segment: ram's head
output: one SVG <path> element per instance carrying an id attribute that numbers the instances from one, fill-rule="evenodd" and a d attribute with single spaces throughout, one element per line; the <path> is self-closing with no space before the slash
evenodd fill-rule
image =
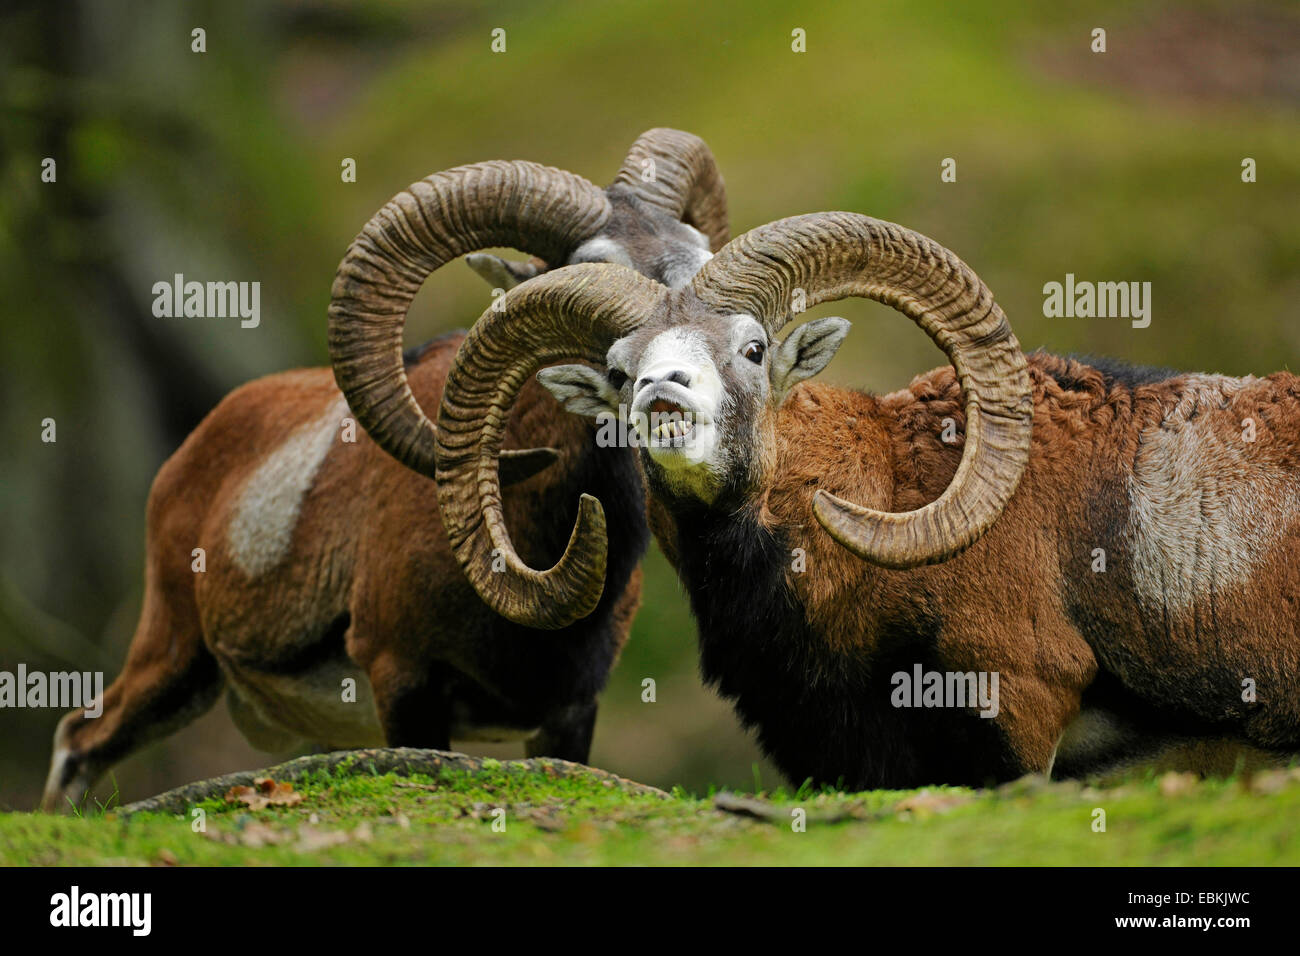
<path id="1" fill-rule="evenodd" d="M 413 398 L 402 362 L 402 332 L 410 303 L 430 273 L 463 253 L 477 272 L 502 289 L 528 284 L 547 272 L 547 263 L 611 263 L 634 270 L 655 287 L 683 287 L 728 236 L 725 189 L 711 152 L 701 138 L 672 129 L 653 129 L 636 139 L 615 181 L 604 191 L 576 174 L 527 162 L 487 162 L 443 171 L 418 182 L 389 201 L 356 236 L 336 274 L 329 311 L 329 345 L 335 376 L 355 415 L 373 440 L 400 461 L 423 474 L 434 475 L 434 426 Z M 479 251 L 504 245 L 535 255 L 529 262 L 514 263 Z M 545 462 L 544 449 L 513 453 Z"/>
<path id="2" fill-rule="evenodd" d="M 604 370 L 576 364 L 552 367 L 539 373 L 539 380 L 572 412 L 601 420 L 618 419 L 623 427 L 617 431 L 641 448 L 648 476 L 656 493 L 721 506 L 735 505 L 762 484 L 778 407 L 792 386 L 824 369 L 846 336 L 850 323 L 840 318 L 825 318 L 800 326 L 782 342 L 755 316 L 747 312 L 716 314 L 713 310 L 695 308 L 656 317 L 615 342 L 606 353 Z"/>
<path id="3" fill-rule="evenodd" d="M 600 504 L 584 495 L 569 547 L 554 568 L 539 572 L 519 562 L 501 518 L 496 455 L 505 419 L 520 384 L 542 366 L 571 357 L 598 365 L 562 365 L 542 371 L 541 380 L 570 410 L 583 415 L 627 416 L 639 438 L 653 491 L 729 509 L 761 487 L 772 453 L 775 412 L 793 384 L 823 369 L 848 330 L 847 321 L 831 318 L 808 323 L 780 341 L 778 334 L 800 308 L 855 295 L 889 303 L 917 322 L 946 353 L 959 375 L 966 407 L 966 434 L 961 465 L 941 498 L 908 513 L 881 513 L 818 491 L 813 507 L 816 518 L 838 542 L 861 558 L 889 568 L 906 568 L 945 560 L 969 546 L 993 523 L 1012 494 L 1028 459 L 1032 398 L 1024 357 L 988 287 L 953 253 L 908 229 L 852 213 L 826 213 L 783 220 L 752 231 L 726 245 L 683 289 L 671 290 L 615 266 L 576 266 L 556 271 L 509 294 L 502 312 L 484 317 L 463 344 L 448 379 L 439 421 L 439 493 L 450 541 L 478 593 L 503 615 L 536 626 L 559 626 L 591 612 L 602 590 L 605 545 Z M 493 557 L 505 557 L 506 571 L 493 574 Z"/>

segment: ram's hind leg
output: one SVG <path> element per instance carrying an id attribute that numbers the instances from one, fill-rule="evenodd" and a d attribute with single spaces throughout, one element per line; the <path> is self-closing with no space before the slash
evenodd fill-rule
<path id="1" fill-rule="evenodd" d="M 216 661 L 204 645 L 190 581 L 162 592 L 151 579 L 147 586 L 142 615 L 121 673 L 103 694 L 102 713 L 97 717 L 88 716 L 84 707 L 64 715 L 56 730 L 51 765 L 41 806 L 45 811 L 80 806 L 89 790 L 104 772 L 146 743 L 176 731 L 208 710 L 221 692 L 223 677 Z"/>
<path id="2" fill-rule="evenodd" d="M 447 750 L 451 748 L 451 716 L 446 688 L 449 670 L 441 665 L 429 665 L 417 660 L 407 660 L 399 653 L 382 653 L 368 663 L 367 672 L 373 690 L 380 723 L 388 746 Z"/>

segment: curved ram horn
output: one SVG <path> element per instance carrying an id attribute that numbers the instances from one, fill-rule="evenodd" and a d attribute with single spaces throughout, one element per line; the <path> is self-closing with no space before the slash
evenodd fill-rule
<path id="1" fill-rule="evenodd" d="M 644 201 L 699 229 L 710 240 L 710 249 L 716 252 L 726 244 L 729 233 L 725 187 L 711 150 L 699 137 L 675 129 L 655 128 L 643 133 L 632 145 L 614 182 L 627 188 Z"/>
<path id="2" fill-rule="evenodd" d="M 928 238 L 897 225 L 844 211 L 789 218 L 757 228 L 731 242 L 696 274 L 691 288 L 706 305 L 754 315 L 773 335 L 792 319 L 793 295 L 800 289 L 805 307 L 850 296 L 870 298 L 893 306 L 914 320 L 947 355 L 959 376 L 966 413 L 966 439 L 960 466 L 942 496 L 914 512 L 898 513 L 877 512 L 818 490 L 812 505 L 818 521 L 837 542 L 865 560 L 891 568 L 907 568 L 944 561 L 971 545 L 993 524 L 1014 492 L 1028 460 L 1032 422 L 1032 394 L 1025 359 L 1001 309 L 979 277 L 953 253 Z"/>
<path id="3" fill-rule="evenodd" d="M 659 308 L 667 296 L 666 288 L 626 267 L 607 264 L 582 264 L 555 269 L 511 290 L 475 324 L 460 347 L 447 378 L 437 426 L 437 486 L 443 521 L 452 549 L 473 586 L 486 603 L 506 618 L 526 626 L 551 629 L 563 627 L 593 612 L 603 590 L 607 547 L 603 509 L 596 498 L 582 494 L 576 523 L 563 555 L 553 568 L 540 572 L 527 567 L 516 553 L 505 524 L 500 495 L 498 456 L 504 429 L 519 389 L 540 367 L 568 358 L 601 363 L 613 342 L 632 331 Z M 493 572 L 494 557 L 504 560 L 504 570 Z"/>
<path id="4" fill-rule="evenodd" d="M 486 162 L 437 173 L 408 187 L 379 210 L 355 238 L 338 268 L 329 309 L 329 346 L 335 377 L 359 423 L 379 446 L 409 467 L 431 477 L 435 472 L 434 427 L 412 395 L 402 360 L 402 334 L 408 307 L 427 276 L 445 263 L 465 253 L 496 246 L 509 246 L 561 263 L 581 241 L 595 234 L 609 216 L 610 206 L 603 190 L 574 174 L 528 162 Z"/>

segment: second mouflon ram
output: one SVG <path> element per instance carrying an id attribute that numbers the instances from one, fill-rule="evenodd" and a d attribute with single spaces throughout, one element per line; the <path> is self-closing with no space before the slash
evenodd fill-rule
<path id="1" fill-rule="evenodd" d="M 592 492 L 611 502 L 608 586 L 593 614 L 558 630 L 534 630 L 503 619 L 477 598 L 457 566 L 437 514 L 432 430 L 404 430 L 414 408 L 435 406 L 462 333 L 452 333 L 403 358 L 401 330 L 407 307 L 427 275 L 459 255 L 505 245 L 542 257 L 516 265 L 486 254 L 470 255 L 470 266 L 500 288 L 531 281 L 550 264 L 605 261 L 635 268 L 653 284 L 683 285 L 727 238 L 725 191 L 712 154 L 699 137 L 659 128 L 637 138 L 615 182 L 603 190 L 574 174 L 528 162 L 488 162 L 442 171 L 412 185 L 379 210 L 352 243 L 333 282 L 329 344 L 334 367 L 283 372 L 243 386 L 225 398 L 159 471 L 149 496 L 145 591 L 141 617 L 122 672 L 105 692 L 101 717 L 73 710 L 58 725 L 43 807 L 77 805 L 100 774 L 148 741 L 170 734 L 205 712 L 226 687 L 232 716 L 248 740 L 262 750 L 282 750 L 302 740 L 333 748 L 381 744 L 447 748 L 451 739 L 526 739 L 528 753 L 586 761 L 600 692 L 631 627 L 640 594 L 639 562 L 648 538 L 637 463 L 627 449 L 598 447 L 588 425 L 566 414 L 532 382 L 505 424 L 513 450 L 502 462 L 508 493 L 497 500 L 519 530 L 528 529 L 526 551 L 537 562 L 551 561 L 565 546 L 578 494 Z"/>
<path id="2" fill-rule="evenodd" d="M 688 591 L 698 624 L 702 675 L 726 697 L 788 779 L 857 788 L 904 788 L 936 783 L 982 785 L 1032 772 L 1076 775 L 1111 767 L 1190 739 L 1227 737 L 1283 754 L 1300 749 L 1300 378 L 1281 371 L 1262 379 L 1137 370 L 1022 352 L 988 287 L 952 252 L 907 229 L 851 213 L 826 213 L 774 222 L 731 241 L 682 289 L 669 291 L 617 266 L 574 266 L 520 288 L 468 335 L 450 372 L 439 421 L 439 497 L 452 547 L 480 594 L 514 620 L 542 627 L 579 619 L 597 604 L 605 545 L 601 504 L 586 496 L 569 546 L 555 567 L 539 573 L 517 559 L 501 519 L 495 464 L 502 415 L 537 368 L 564 355 L 598 364 L 554 366 L 537 376 L 573 413 L 630 420 L 650 489 L 650 525 Z M 885 396 L 803 382 L 826 366 L 849 329 L 842 318 L 814 319 L 777 338 L 798 309 L 849 296 L 874 298 L 903 312 L 929 334 L 952 362 Z M 919 674 L 998 676 L 996 705 L 899 694 L 900 678 Z M 501 575 L 487 571 L 493 551 L 508 557 Z"/>

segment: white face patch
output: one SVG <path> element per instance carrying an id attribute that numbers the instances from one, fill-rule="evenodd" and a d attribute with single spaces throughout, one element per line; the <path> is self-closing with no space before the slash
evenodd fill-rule
<path id="1" fill-rule="evenodd" d="M 684 372 L 689 378 L 689 387 L 694 391 L 703 378 L 708 378 L 715 383 L 715 389 L 721 386 L 710 353 L 707 342 L 700 331 L 687 327 L 677 327 L 664 332 L 654 338 L 647 346 L 637 369 L 637 383 L 644 379 L 657 381 L 674 372 Z M 633 399 L 635 404 L 638 395 L 634 394 Z M 712 400 L 716 405 L 716 394 Z"/>
<path id="2" fill-rule="evenodd" d="M 1145 429 L 1129 481 L 1130 513 L 1128 534 L 1133 548 L 1132 570 L 1138 598 L 1147 613 L 1185 615 L 1208 603 L 1215 592 L 1222 592 L 1250 579 L 1259 561 L 1300 515 L 1300 476 L 1274 467 L 1261 467 L 1252 454 L 1253 445 L 1243 439 L 1239 416 L 1222 408 L 1232 396 L 1259 381 L 1253 378 L 1200 375 L 1191 377 L 1182 398 L 1159 426 Z"/>
<path id="3" fill-rule="evenodd" d="M 597 236 L 579 245 L 570 256 L 567 264 L 590 262 L 606 262 L 632 268 L 673 289 L 685 287 L 705 263 L 712 258 L 707 239 L 697 230 L 683 224 L 673 224 L 685 234 L 683 238 L 666 239 L 661 236 L 637 235 L 626 241 L 605 236 Z"/>
<path id="4" fill-rule="evenodd" d="M 673 493 L 707 502 L 712 500 L 734 468 L 738 452 L 725 437 L 736 426 L 746 435 L 750 417 L 768 394 L 767 367 L 740 356 L 749 341 L 767 344 L 764 328 L 751 316 L 740 314 L 691 325 L 675 326 L 657 334 L 646 343 L 639 354 L 627 355 L 628 340 L 619 341 L 610 351 L 607 364 L 626 373 L 632 381 L 630 421 L 646 454 L 657 467 L 656 475 Z"/>
<path id="5" fill-rule="evenodd" d="M 663 332 L 650 342 L 636 371 L 632 402 L 633 422 L 643 443 L 655 461 L 670 471 L 691 468 L 711 457 L 716 445 L 715 421 L 720 411 L 723 394 L 722 382 L 710 354 L 707 342 L 700 331 L 682 327 Z M 658 428 L 668 422 L 664 415 L 673 416 L 677 413 L 656 411 L 664 401 L 681 409 L 681 417 L 690 422 L 689 431 L 680 436 L 680 442 L 667 445 L 659 442 Z"/>
<path id="6" fill-rule="evenodd" d="M 710 249 L 710 243 L 708 237 L 698 229 L 686 223 L 682 223 L 683 228 L 686 230 L 696 244 L 702 249 L 706 251 Z"/>
<path id="7" fill-rule="evenodd" d="M 682 288 L 689 284 L 696 274 L 712 257 L 712 253 L 706 249 L 693 249 L 682 247 L 680 256 L 675 256 L 673 260 L 665 267 L 663 277 L 664 284 L 674 289 Z"/>
<path id="8" fill-rule="evenodd" d="M 252 473 L 240 493 L 227 529 L 227 546 L 236 565 L 249 577 L 255 577 L 275 567 L 287 556 L 303 499 L 312 486 L 315 475 L 330 449 L 339 438 L 341 421 L 350 413 L 346 401 L 341 394 L 318 419 L 299 428 Z"/>
<path id="9" fill-rule="evenodd" d="M 620 244 L 608 238 L 598 236 L 583 243 L 571 254 L 569 264 L 585 262 L 606 262 L 631 267 L 635 267 L 630 257 Z"/>

